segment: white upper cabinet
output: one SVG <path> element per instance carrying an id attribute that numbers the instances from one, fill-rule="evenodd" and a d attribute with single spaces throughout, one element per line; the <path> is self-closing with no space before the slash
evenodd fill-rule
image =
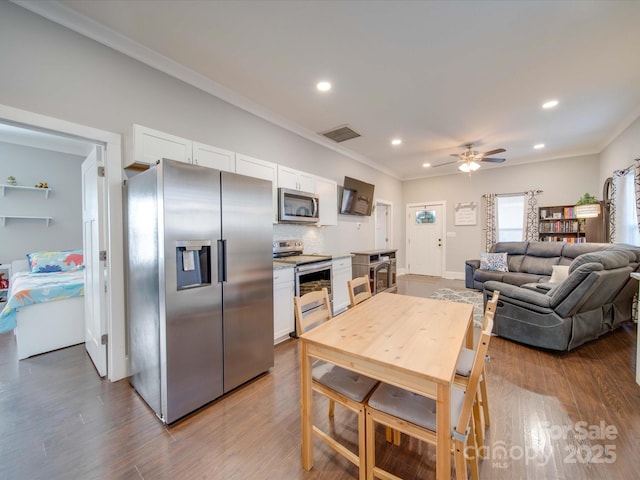
<path id="1" fill-rule="evenodd" d="M 319 197 L 320 214 L 318 224 L 321 225 L 337 225 L 338 213 L 337 188 L 337 182 L 332 180 L 320 177 L 315 177 L 315 192 Z"/>
<path id="2" fill-rule="evenodd" d="M 133 163 L 148 165 L 152 165 L 162 158 L 166 158 L 186 163 L 190 163 L 231 172 L 235 172 L 235 153 L 231 151 L 193 141 L 138 125 L 134 125 L 134 149 L 133 161 L 125 166 L 129 166 Z"/>
<path id="3" fill-rule="evenodd" d="M 162 158 L 166 158 L 187 163 L 191 163 L 192 159 L 192 142 L 193 141 L 138 125 L 134 125 L 133 160 L 125 167 L 134 163 L 152 165 Z"/>
<path id="4" fill-rule="evenodd" d="M 193 163 L 202 166 L 230 172 L 235 172 L 235 152 L 219 148 L 196 142 L 193 142 Z"/>
<path id="5" fill-rule="evenodd" d="M 277 164 L 262 160 L 238 153 L 236 153 L 236 173 L 252 177 L 272 181 L 273 212 L 273 223 L 278 223 L 278 211 L 277 182 L 278 177 L 277 170 Z"/>
<path id="6" fill-rule="evenodd" d="M 315 176 L 311 174 L 280 165 L 278 165 L 278 187 L 313 193 L 315 192 Z"/>

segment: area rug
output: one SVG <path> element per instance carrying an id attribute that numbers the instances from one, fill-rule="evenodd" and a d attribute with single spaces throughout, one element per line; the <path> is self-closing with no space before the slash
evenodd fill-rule
<path id="1" fill-rule="evenodd" d="M 451 301 L 459 303 L 467 303 L 473 305 L 474 317 L 474 324 L 481 328 L 484 314 L 483 309 L 483 297 L 481 292 L 470 290 L 456 290 L 448 288 L 440 288 L 429 297 L 434 299 Z"/>

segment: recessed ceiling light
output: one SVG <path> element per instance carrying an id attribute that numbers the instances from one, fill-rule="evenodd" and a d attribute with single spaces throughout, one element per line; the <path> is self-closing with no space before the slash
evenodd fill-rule
<path id="1" fill-rule="evenodd" d="M 534 145 L 533 149 L 541 149 L 545 147 L 545 144 L 544 143 L 541 143 Z"/>
<path id="2" fill-rule="evenodd" d="M 545 102 L 542 106 L 542 108 L 547 109 L 553 108 L 557 106 L 559 102 L 557 101 L 559 100 L 552 100 Z"/>
<path id="3" fill-rule="evenodd" d="M 391 141 L 392 146 L 393 145 L 396 146 L 402 144 L 402 140 L 398 138 L 396 138 Z"/>
<path id="4" fill-rule="evenodd" d="M 324 81 L 318 82 L 316 86 L 319 91 L 325 92 L 330 90 L 332 86 L 330 82 Z"/>
<path id="5" fill-rule="evenodd" d="M 425 168 L 427 168 L 431 166 L 431 164 L 429 163 L 424 163 L 421 165 Z"/>

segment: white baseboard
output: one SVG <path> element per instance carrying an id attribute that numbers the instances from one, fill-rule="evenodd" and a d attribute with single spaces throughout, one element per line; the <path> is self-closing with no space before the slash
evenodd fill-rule
<path id="1" fill-rule="evenodd" d="M 465 273 L 463 272 L 457 272 L 445 271 L 442 278 L 448 279 L 461 280 L 465 280 Z M 397 271 L 397 275 L 406 275 L 407 271 L 406 267 L 404 268 L 398 268 Z"/>
<path id="2" fill-rule="evenodd" d="M 463 272 L 457 272 L 445 271 L 443 275 L 443 278 L 449 279 L 460 280 L 465 280 L 465 273 Z"/>

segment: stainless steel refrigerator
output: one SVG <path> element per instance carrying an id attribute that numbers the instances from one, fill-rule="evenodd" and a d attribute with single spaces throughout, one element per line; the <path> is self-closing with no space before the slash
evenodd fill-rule
<path id="1" fill-rule="evenodd" d="M 131 362 L 131 384 L 164 423 L 171 423 L 268 370 L 273 364 L 272 191 L 271 182 L 245 176 L 164 159 L 155 166 L 127 181 L 127 232 L 129 353 Z"/>

